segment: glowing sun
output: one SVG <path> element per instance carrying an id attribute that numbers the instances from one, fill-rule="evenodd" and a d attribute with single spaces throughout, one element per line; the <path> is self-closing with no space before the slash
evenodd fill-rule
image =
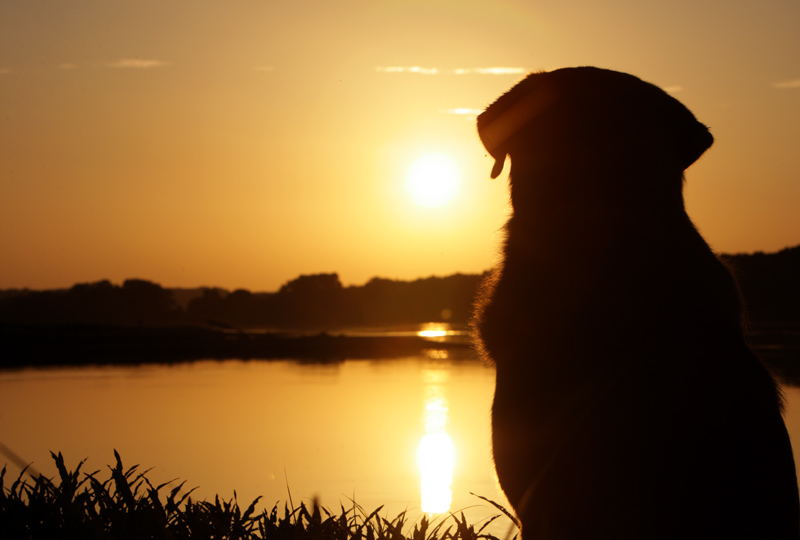
<path id="1" fill-rule="evenodd" d="M 406 185 L 408 191 L 413 200 L 419 205 L 427 207 L 439 207 L 449 202 L 458 194 L 460 170 L 454 161 L 446 155 L 435 153 L 429 153 L 420 157 L 413 162 L 408 171 Z"/>

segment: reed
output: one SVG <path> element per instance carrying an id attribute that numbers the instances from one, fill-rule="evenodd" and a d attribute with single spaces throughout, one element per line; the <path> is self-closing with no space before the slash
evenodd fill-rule
<path id="1" fill-rule="evenodd" d="M 338 515 L 315 503 L 294 506 L 290 497 L 281 510 L 278 502 L 270 509 L 256 510 L 259 496 L 242 510 L 234 491 L 234 498 L 196 501 L 191 498 L 192 490 L 184 491 L 185 481 L 169 489 L 170 482 L 154 486 L 146 477 L 148 470 L 140 471 L 138 464 L 125 469 L 119 454 L 115 451 L 116 465 L 108 467 L 110 474 L 105 480 L 98 479 L 99 472 L 80 473 L 85 461 L 81 461 L 73 471 L 68 470 L 61 453 L 52 453 L 59 475 L 51 479 L 24 469 L 16 480 L 6 487 L 6 466 L 0 473 L 0 538 L 24 540 L 80 538 L 90 540 L 188 539 L 251 540 L 499 540 L 485 531 L 488 524 L 503 515 L 513 519 L 502 506 L 480 496 L 502 512 L 476 525 L 468 524 L 463 513 L 430 519 L 424 516 L 412 522 L 404 511 L 392 520 L 380 515 L 382 506 L 369 513 L 353 501 L 350 509 L 342 505 Z"/>

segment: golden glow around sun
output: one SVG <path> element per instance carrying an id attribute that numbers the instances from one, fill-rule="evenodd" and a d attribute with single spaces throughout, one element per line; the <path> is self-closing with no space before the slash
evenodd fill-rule
<path id="1" fill-rule="evenodd" d="M 428 153 L 415 160 L 410 167 L 407 176 L 406 187 L 411 197 L 417 204 L 427 207 L 439 207 L 451 201 L 458 194 L 460 172 L 456 163 L 446 155 L 437 153 Z"/>

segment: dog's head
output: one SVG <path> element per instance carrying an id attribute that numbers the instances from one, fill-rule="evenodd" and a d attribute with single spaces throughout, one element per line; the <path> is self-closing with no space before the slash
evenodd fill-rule
<path id="1" fill-rule="evenodd" d="M 495 161 L 490 177 L 496 178 L 502 171 L 506 156 L 511 157 L 513 186 L 515 171 L 530 171 L 580 176 L 631 172 L 641 176 L 649 174 L 654 166 L 665 172 L 679 175 L 713 143 L 713 137 L 685 106 L 662 90 L 629 74 L 591 67 L 578 67 L 531 74 L 490 105 L 477 119 L 478 130 L 482 143 Z"/>

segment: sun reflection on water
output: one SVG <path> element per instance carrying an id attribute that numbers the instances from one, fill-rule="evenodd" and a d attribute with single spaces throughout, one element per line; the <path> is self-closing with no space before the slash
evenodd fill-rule
<path id="1" fill-rule="evenodd" d="M 447 335 L 447 330 L 437 330 L 422 330 L 418 331 L 418 335 L 422 337 L 443 337 Z"/>
<path id="2" fill-rule="evenodd" d="M 428 338 L 442 338 L 454 333 L 448 323 L 425 323 L 417 332 L 417 336 Z"/>
<path id="3" fill-rule="evenodd" d="M 452 497 L 451 487 L 455 462 L 455 450 L 452 440 L 446 431 L 448 410 L 447 401 L 444 395 L 443 386 L 447 380 L 447 373 L 444 369 L 427 368 L 422 371 L 426 387 L 426 399 L 424 417 L 425 432 L 418 446 L 417 458 L 421 479 L 421 507 L 423 512 L 434 514 L 447 512 L 450 508 Z"/>

